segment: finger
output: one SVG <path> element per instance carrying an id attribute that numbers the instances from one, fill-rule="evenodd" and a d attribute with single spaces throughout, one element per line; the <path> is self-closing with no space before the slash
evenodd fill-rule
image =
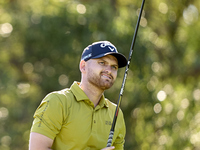
<path id="1" fill-rule="evenodd" d="M 107 147 L 103 149 L 100 150 L 112 150 L 116 148 L 113 146 L 110 147 Z"/>

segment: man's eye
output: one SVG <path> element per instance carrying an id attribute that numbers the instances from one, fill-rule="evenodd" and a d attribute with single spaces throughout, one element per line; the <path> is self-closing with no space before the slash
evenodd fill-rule
<path id="1" fill-rule="evenodd" d="M 113 69 L 116 70 L 119 68 L 116 66 L 112 66 Z"/>
<path id="2" fill-rule="evenodd" d="M 105 65 L 105 62 L 99 62 L 100 65 Z"/>

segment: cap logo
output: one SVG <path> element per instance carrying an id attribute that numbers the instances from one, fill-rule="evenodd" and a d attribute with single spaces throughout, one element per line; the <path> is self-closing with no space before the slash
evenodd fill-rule
<path id="1" fill-rule="evenodd" d="M 108 48 L 112 51 L 116 50 L 115 49 L 111 43 L 109 42 L 105 42 L 101 44 L 100 47 L 102 48 L 106 48 L 104 47 L 108 46 Z"/>

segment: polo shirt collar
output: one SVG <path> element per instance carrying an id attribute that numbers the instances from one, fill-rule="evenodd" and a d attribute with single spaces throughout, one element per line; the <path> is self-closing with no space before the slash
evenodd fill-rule
<path id="1" fill-rule="evenodd" d="M 70 89 L 76 98 L 77 101 L 88 100 L 90 101 L 88 97 L 84 92 L 79 86 L 80 83 L 76 81 L 73 81 L 75 82 L 71 85 Z M 108 107 L 108 105 L 107 101 L 104 96 L 103 94 L 100 100 L 98 105 L 97 106 L 99 105 L 101 107 L 106 106 L 104 107 Z"/>

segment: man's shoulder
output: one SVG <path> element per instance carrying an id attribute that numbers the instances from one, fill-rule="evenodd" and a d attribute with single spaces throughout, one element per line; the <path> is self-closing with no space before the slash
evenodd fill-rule
<path id="1" fill-rule="evenodd" d="M 106 98 L 105 97 L 105 101 L 108 107 L 109 108 L 111 108 L 109 109 L 115 112 L 117 106 L 118 105 L 112 102 Z M 120 109 L 119 107 L 119 112 L 122 113 L 121 107 Z"/>
<path id="2" fill-rule="evenodd" d="M 105 98 L 105 102 L 106 102 L 108 106 L 112 107 L 116 107 L 116 104 L 110 101 L 109 99 Z"/>
<path id="3" fill-rule="evenodd" d="M 48 94 L 45 99 L 47 98 L 50 99 L 57 99 L 62 102 L 65 102 L 67 99 L 68 101 L 74 98 L 73 94 L 70 89 L 71 88 L 66 88 L 58 91 L 54 91 Z"/>

